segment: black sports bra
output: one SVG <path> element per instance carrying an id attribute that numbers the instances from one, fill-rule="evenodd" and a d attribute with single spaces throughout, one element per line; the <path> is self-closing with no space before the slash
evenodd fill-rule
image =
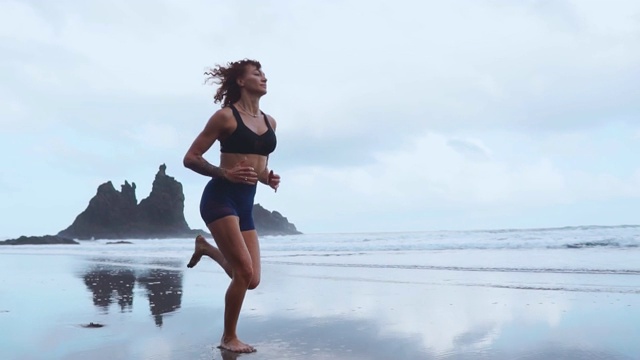
<path id="1" fill-rule="evenodd" d="M 225 153 L 254 154 L 267 156 L 275 150 L 277 141 L 275 133 L 268 120 L 266 114 L 262 113 L 268 129 L 265 133 L 259 135 L 247 127 L 244 123 L 238 111 L 233 105 L 229 105 L 236 120 L 237 126 L 233 133 L 220 142 L 220 152 Z"/>

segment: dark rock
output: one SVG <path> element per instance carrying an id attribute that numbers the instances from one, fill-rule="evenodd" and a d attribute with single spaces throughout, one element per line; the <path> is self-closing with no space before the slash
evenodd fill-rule
<path id="1" fill-rule="evenodd" d="M 165 174 L 166 167 L 163 163 L 156 174 L 150 195 L 137 204 L 135 192 L 135 183 L 129 184 L 126 180 L 120 191 L 116 190 L 110 181 L 99 186 L 96 194 L 90 201 L 86 210 L 82 212 L 68 228 L 62 231 L 58 235 L 82 240 L 93 239 L 169 238 L 193 237 L 197 235 L 200 231 L 190 229 L 184 217 L 184 195 L 182 191 L 182 185 L 172 177 Z"/>
<path id="2" fill-rule="evenodd" d="M 135 192 L 136 187 L 135 183 L 130 184 L 126 181 L 121 187 L 121 191 L 117 191 L 110 181 L 99 186 L 96 194 L 90 201 L 85 211 L 78 215 L 72 225 L 57 234 L 62 237 L 84 240 L 93 239 L 134 239 L 194 237 L 199 234 L 206 234 L 208 231 L 190 229 L 184 217 L 184 196 L 182 184 L 166 174 L 166 167 L 163 163 L 156 174 L 150 195 L 138 204 Z M 301 233 L 278 212 L 271 212 L 256 204 L 253 209 L 254 220 L 258 233 L 262 235 L 284 235 Z"/>
<path id="3" fill-rule="evenodd" d="M 96 194 L 90 201 L 87 209 L 78 216 L 72 225 L 58 234 L 59 235 L 83 240 L 95 238 L 119 238 L 123 237 L 135 230 L 137 202 L 135 196 L 135 182 L 131 185 L 127 182 L 121 187 L 122 191 L 117 191 L 110 181 L 99 186 Z"/>
<path id="4" fill-rule="evenodd" d="M 3 241 L 0 241 L 0 245 L 25 245 L 58 244 L 79 244 L 79 243 L 70 238 L 52 235 L 45 235 L 43 236 L 22 236 L 16 239 L 11 239 Z"/>
<path id="5" fill-rule="evenodd" d="M 132 242 L 126 241 L 116 241 L 114 242 L 107 242 L 106 245 L 123 244 L 133 244 Z"/>
<path id="6" fill-rule="evenodd" d="M 81 325 L 82 327 L 87 328 L 100 328 L 105 326 L 103 324 L 90 322 L 89 324 L 85 324 Z"/>
<path id="7" fill-rule="evenodd" d="M 252 213 L 257 232 L 261 235 L 283 235 L 302 234 L 296 229 L 295 224 L 289 223 L 288 219 L 276 211 L 270 211 L 264 208 L 259 204 L 254 204 Z"/>
<path id="8" fill-rule="evenodd" d="M 184 217 L 184 204 L 185 198 L 183 192 L 182 184 L 171 177 L 166 175 L 166 166 L 163 164 L 156 175 L 153 184 L 151 193 L 147 198 L 142 200 L 138 206 L 138 222 L 143 225 L 143 233 L 147 235 L 154 235 L 160 237 L 175 237 L 186 236 L 190 237 L 198 234 L 190 229 Z"/>

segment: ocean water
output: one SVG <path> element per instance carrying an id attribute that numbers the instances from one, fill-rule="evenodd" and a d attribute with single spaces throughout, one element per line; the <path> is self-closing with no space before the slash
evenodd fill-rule
<path id="1" fill-rule="evenodd" d="M 638 293 L 640 289 L 616 287 L 617 279 L 628 275 L 635 279 L 640 273 L 640 226 L 584 226 L 561 228 L 510 230 L 409 232 L 312 234 L 261 237 L 261 256 L 264 264 L 377 269 L 410 269 L 430 271 L 541 274 L 573 274 L 614 275 L 600 287 L 595 285 L 587 290 Z M 180 262 L 189 260 L 184 256 L 192 251 L 193 243 L 190 239 L 164 239 L 160 240 L 125 240 L 133 244 L 110 244 L 114 240 L 82 241 L 80 246 L 45 245 L 35 246 L 10 246 L 0 247 L 0 253 L 66 255 L 81 257 L 103 256 L 105 262 L 158 260 Z M 565 288 L 570 291 L 578 288 Z"/>
<path id="2" fill-rule="evenodd" d="M 261 237 L 263 279 L 259 288 L 248 294 L 241 319 L 242 334 L 260 349 L 251 359 L 640 359 L 640 226 L 582 227 L 516 230 L 317 234 Z M 79 245 L 1 246 L 0 256 L 0 359 L 227 359 L 214 348 L 222 325 L 223 298 L 228 280 L 218 265 L 205 259 L 193 270 L 185 267 L 193 249 L 193 239 L 168 239 L 164 240 L 128 240 L 132 244 L 112 244 L 108 240 L 84 241 Z M 93 321 L 107 325 L 103 328 L 90 330 L 81 326 Z"/>
<path id="3" fill-rule="evenodd" d="M 415 275 L 419 274 L 423 284 L 442 284 L 442 275 L 446 273 L 446 284 L 450 285 L 543 290 L 640 294 L 640 226 L 617 226 L 613 227 L 585 226 L 547 229 L 370 233 L 307 234 L 287 236 L 269 236 L 261 238 L 261 255 L 264 266 L 315 268 L 319 271 L 346 273 L 350 271 L 376 275 L 372 277 L 380 281 L 416 281 Z M 161 268 L 182 270 L 193 248 L 193 241 L 189 239 L 165 239 L 161 240 L 126 240 L 132 244 L 111 244 L 113 240 L 82 241 L 80 246 L 64 245 L 0 246 L 0 254 L 66 256 L 106 266 L 131 266 L 138 269 Z M 384 270 L 407 270 L 407 278 L 399 277 L 397 272 Z"/>

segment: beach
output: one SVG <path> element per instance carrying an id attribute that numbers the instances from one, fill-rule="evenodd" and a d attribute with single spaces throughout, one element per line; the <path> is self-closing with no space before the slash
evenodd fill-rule
<path id="1" fill-rule="evenodd" d="M 194 269 L 185 268 L 194 244 L 190 239 L 130 240 L 133 244 L 108 244 L 105 240 L 83 242 L 79 245 L 0 246 L 0 359 L 8 359 L 370 359 L 639 359 L 640 351 L 640 274 L 638 228 L 592 228 L 491 232 L 438 232 L 366 234 L 314 234 L 261 238 L 263 267 L 261 285 L 246 296 L 238 327 L 240 338 L 258 348 L 256 353 L 237 355 L 217 349 L 222 329 L 223 298 L 229 279 L 214 262 L 204 258 Z"/>

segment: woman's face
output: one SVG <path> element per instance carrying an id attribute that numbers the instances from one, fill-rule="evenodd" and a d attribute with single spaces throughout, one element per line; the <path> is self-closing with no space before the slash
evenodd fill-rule
<path id="1" fill-rule="evenodd" d="M 263 95 L 267 93 L 267 80 L 264 73 L 259 69 L 252 65 L 247 65 L 245 72 L 241 79 L 239 79 L 239 85 L 249 92 L 258 93 L 263 94 Z"/>

